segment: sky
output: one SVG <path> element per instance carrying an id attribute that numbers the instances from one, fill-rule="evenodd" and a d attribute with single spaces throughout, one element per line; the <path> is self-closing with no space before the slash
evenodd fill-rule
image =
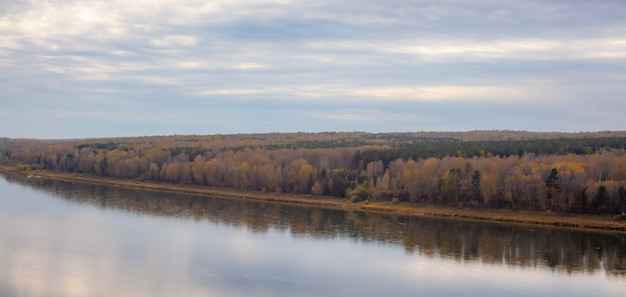
<path id="1" fill-rule="evenodd" d="M 388 132 L 425 131 L 515 130 L 573 132 L 577 131 L 626 130 L 626 0 L 532 0 L 516 1 L 494 0 L 379 1 L 361 0 L 276 1 L 134 0 L 79 1 L 75 0 L 0 0 L 0 137 L 51 139 L 186 134 L 349 131 Z"/>

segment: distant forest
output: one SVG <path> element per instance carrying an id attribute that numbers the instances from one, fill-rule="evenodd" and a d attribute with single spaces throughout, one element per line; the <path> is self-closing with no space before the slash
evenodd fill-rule
<path id="1" fill-rule="evenodd" d="M 611 214 L 623 212 L 626 207 L 626 131 L 578 133 L 537 133 L 522 131 L 472 131 L 464 132 L 367 133 L 359 132 L 237 134 L 231 135 L 187 135 L 67 140 L 44 140 L 0 138 L 0 164 L 17 166 L 24 170 L 47 170 L 128 179 L 278 193 L 309 194 L 342 198 L 353 202 L 378 201 L 434 204 L 458 207 L 512 208 L 580 213 Z"/>

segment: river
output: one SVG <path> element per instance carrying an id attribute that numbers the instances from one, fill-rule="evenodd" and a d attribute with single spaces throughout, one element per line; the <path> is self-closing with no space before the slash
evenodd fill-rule
<path id="1" fill-rule="evenodd" d="M 198 196 L 4 174 L 0 174 L 0 296 L 340 296 L 626 296 L 626 235 L 554 228 L 348 211 L 239 199 Z"/>

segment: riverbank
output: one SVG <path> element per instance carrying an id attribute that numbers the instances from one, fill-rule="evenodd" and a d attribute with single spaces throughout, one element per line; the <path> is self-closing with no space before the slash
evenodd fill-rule
<path id="1" fill-rule="evenodd" d="M 353 203 L 346 200 L 330 197 L 319 196 L 238 191 L 230 189 L 223 189 L 211 187 L 190 185 L 178 185 L 163 183 L 130 180 L 48 171 L 25 171 L 12 167 L 2 166 L 0 171 L 22 175 L 31 178 L 47 178 L 136 188 L 183 193 L 198 195 L 260 200 L 267 201 L 316 206 L 341 209 L 382 212 L 418 216 L 431 216 L 523 224 L 546 225 L 567 228 L 606 230 L 614 232 L 626 232 L 626 221 L 614 221 L 611 216 L 577 215 L 573 214 L 503 209 L 450 208 L 432 205 L 407 203 L 373 202 L 367 202 Z"/>

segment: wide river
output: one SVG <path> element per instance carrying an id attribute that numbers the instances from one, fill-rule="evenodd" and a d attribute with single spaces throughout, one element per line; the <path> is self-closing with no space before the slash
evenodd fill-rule
<path id="1" fill-rule="evenodd" d="M 0 174 L 0 296 L 317 296 L 585 296 L 626 296 L 626 235 L 613 233 L 599 233 L 532 226 L 512 225 L 336 210 L 265 202 L 207 197 Z"/>

